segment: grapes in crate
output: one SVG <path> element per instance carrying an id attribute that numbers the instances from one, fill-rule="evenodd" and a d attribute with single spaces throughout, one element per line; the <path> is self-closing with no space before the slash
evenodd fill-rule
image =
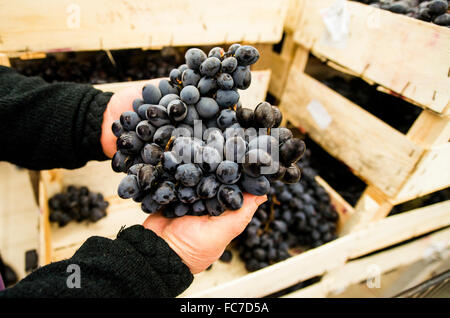
<path id="1" fill-rule="evenodd" d="M 77 187 L 73 185 L 69 185 L 64 191 L 56 194 L 49 199 L 48 202 L 50 210 L 50 221 L 53 222 L 58 223 L 60 227 L 67 225 L 70 221 L 74 220 L 78 222 L 85 220 L 92 222 L 96 222 L 106 216 L 106 209 L 109 205 L 101 193 L 91 192 L 86 186 Z"/>
<path id="2" fill-rule="evenodd" d="M 270 181 L 279 180 L 286 183 L 295 183 L 300 179 L 301 171 L 295 163 L 302 157 L 306 145 L 285 128 L 278 128 L 282 120 L 281 112 L 275 107 L 266 102 L 261 102 L 253 109 L 245 107 L 240 100 L 239 90 L 247 89 L 251 84 L 250 66 L 259 59 L 259 52 L 253 46 L 234 44 L 226 51 L 218 46 L 206 53 L 195 47 L 186 51 L 184 64 L 172 70 L 168 79 L 161 80 L 157 86 L 150 84 L 143 87 L 142 98 L 133 101 L 133 111 L 124 112 L 111 128 L 117 138 L 117 151 L 112 160 L 112 170 L 128 174 L 119 184 L 118 193 L 121 198 L 141 202 L 141 209 L 148 214 L 160 211 L 168 218 L 180 217 L 186 215 L 200 216 L 204 215 L 219 216 L 226 210 L 238 210 L 243 204 L 245 192 L 255 195 L 266 195 L 270 189 Z"/>
<path id="3" fill-rule="evenodd" d="M 303 177 L 299 182 L 292 184 L 285 184 L 279 181 L 272 182 L 269 194 L 269 200 L 259 207 L 250 223 L 241 235 L 235 239 L 239 254 L 245 263 L 247 270 L 254 271 L 291 257 L 290 248 L 299 248 L 317 247 L 336 238 L 336 226 L 339 216 L 331 204 L 329 195 L 315 180 L 316 173 L 309 165 L 309 155 L 307 150 L 307 156 L 297 164 L 303 169 Z"/>

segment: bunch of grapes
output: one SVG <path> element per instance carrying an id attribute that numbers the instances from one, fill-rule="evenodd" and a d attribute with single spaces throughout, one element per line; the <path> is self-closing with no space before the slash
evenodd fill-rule
<path id="1" fill-rule="evenodd" d="M 252 220 L 245 230 L 237 239 L 238 249 L 241 257 L 245 262 L 247 270 L 254 271 L 290 257 L 289 249 L 299 246 L 306 247 L 317 247 L 336 238 L 336 223 L 338 219 L 338 215 L 330 202 L 330 198 L 326 191 L 315 181 L 316 172 L 310 167 L 307 160 L 303 160 L 297 164 L 302 168 L 303 176 L 301 180 L 294 184 L 285 184 L 279 181 L 272 182 L 268 201 L 259 207 Z"/>
<path id="2" fill-rule="evenodd" d="M 143 87 L 142 98 L 133 102 L 133 111 L 124 112 L 112 128 L 117 140 L 117 151 L 112 160 L 113 171 L 128 173 L 118 187 L 119 197 L 126 199 L 130 198 L 141 203 L 142 210 L 147 213 L 162 211 L 166 217 L 180 217 L 187 214 L 199 216 L 204 215 L 218 216 L 226 210 L 237 210 L 243 205 L 243 192 L 259 195 L 267 194 L 270 189 L 269 181 L 280 180 L 287 183 L 296 183 L 300 178 L 301 172 L 296 163 L 305 152 L 305 143 L 294 137 L 288 128 L 277 128 L 283 119 L 280 110 L 266 102 L 259 103 L 254 110 L 241 106 L 239 90 L 247 89 L 251 82 L 250 66 L 259 59 L 259 53 L 253 46 L 232 44 L 226 52 L 220 47 L 211 48 L 208 56 L 199 48 L 190 48 L 185 55 L 186 63 L 171 71 L 168 80 L 160 80 L 158 87 L 150 84 Z"/>
<path id="3" fill-rule="evenodd" d="M 391 11 L 395 13 L 402 14 L 425 21 L 432 22 L 438 25 L 445 26 L 450 26 L 450 15 L 448 12 L 448 0 L 433 0 L 429 1 L 419 0 L 402 0 L 398 1 L 390 0 L 356 0 L 359 2 L 365 3 L 375 7 Z"/>
<path id="4" fill-rule="evenodd" d="M 104 198 L 102 194 L 91 192 L 86 186 L 77 187 L 70 184 L 66 189 L 66 190 L 51 197 L 48 202 L 50 210 L 50 221 L 58 223 L 60 227 L 67 225 L 72 220 L 79 222 L 84 220 L 88 220 L 92 222 L 96 222 L 106 216 L 106 209 L 109 204 Z"/>

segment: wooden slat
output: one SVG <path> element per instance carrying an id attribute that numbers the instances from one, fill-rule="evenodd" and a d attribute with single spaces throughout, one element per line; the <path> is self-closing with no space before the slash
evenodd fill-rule
<path id="1" fill-rule="evenodd" d="M 432 252 L 440 252 L 442 257 L 448 257 L 450 254 L 450 229 L 446 229 L 392 249 L 353 261 L 336 270 L 325 275 L 320 282 L 289 294 L 282 297 L 289 298 L 318 297 L 326 297 L 330 293 L 342 290 L 353 284 L 365 281 L 369 279 L 374 279 L 373 275 L 380 275 L 373 280 L 380 279 L 380 289 L 384 282 L 381 279 L 381 274 L 388 272 L 402 266 L 408 265 L 423 259 L 428 255 L 433 257 Z"/>
<path id="2" fill-rule="evenodd" d="M 417 165 L 415 169 L 398 194 L 395 199 L 396 202 L 404 202 L 450 186 L 450 141 L 445 144 L 440 146 L 436 146 L 428 150 Z"/>
<path id="3" fill-rule="evenodd" d="M 9 58 L 6 54 L 0 53 L 0 65 L 10 67 L 10 62 Z"/>
<path id="4" fill-rule="evenodd" d="M 286 30 L 290 32 L 294 32 L 296 29 L 301 15 L 302 9 L 302 7 L 304 3 L 298 0 L 289 0 L 289 5 L 288 10 L 284 24 L 285 31 Z"/>
<path id="5" fill-rule="evenodd" d="M 342 237 L 318 248 L 310 250 L 299 255 L 227 283 L 189 296 L 194 297 L 257 297 L 264 296 L 290 286 L 296 283 L 338 268 L 346 263 L 347 259 L 355 258 L 403 241 L 450 225 L 450 200 L 438 204 L 393 216 L 374 223 L 358 231 Z"/>
<path id="6" fill-rule="evenodd" d="M 311 77 L 292 67 L 283 97 L 280 106 L 284 116 L 296 126 L 300 126 L 308 132 L 313 139 L 332 155 L 346 163 L 355 173 L 368 183 L 375 186 L 389 196 L 394 196 L 412 171 L 424 150 L 409 140 L 402 134 L 371 114 Z"/>
<path id="7" fill-rule="evenodd" d="M 300 0 L 304 5 L 301 18 L 294 37 L 296 42 L 311 50 L 313 54 L 325 57 L 350 70 L 418 103 L 435 111 L 448 115 L 450 111 L 450 79 L 449 75 L 450 57 L 450 29 L 379 9 L 355 2 L 347 1 L 346 6 L 350 14 L 349 33 L 347 37 L 339 43 L 335 43 L 329 40 L 329 35 L 322 18 L 320 11 L 331 6 L 336 0 Z"/>
<path id="8" fill-rule="evenodd" d="M 280 41 L 289 0 L 274 1 L 268 0 L 250 0 L 244 1 L 236 0 L 220 1 L 202 0 L 196 1 L 174 0 L 170 1 L 106 0 L 93 1 L 85 0 L 74 1 L 68 0 L 55 1 L 51 0 L 36 1 L 18 0 L 12 5 L 6 1 L 0 1 L 0 51 L 6 52 L 25 51 L 40 51 L 44 52 L 116 49 L 145 47 L 150 48 L 159 48 L 165 46 L 185 46 L 240 42 L 262 43 L 267 42 L 275 43 Z"/>

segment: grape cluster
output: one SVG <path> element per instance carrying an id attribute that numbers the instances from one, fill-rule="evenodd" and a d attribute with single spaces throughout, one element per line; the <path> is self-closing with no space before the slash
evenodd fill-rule
<path id="1" fill-rule="evenodd" d="M 359 2 L 365 3 L 375 7 L 391 11 L 395 13 L 402 14 L 425 21 L 431 22 L 438 25 L 450 27 L 450 15 L 448 12 L 448 0 L 432 0 L 430 1 L 418 0 L 356 0 Z"/>
<path id="2" fill-rule="evenodd" d="M 124 112 L 111 128 L 117 139 L 117 151 L 112 160 L 113 171 L 128 173 L 119 185 L 118 193 L 121 198 L 142 202 L 142 210 L 147 213 L 162 211 L 167 218 L 180 217 L 186 215 L 221 215 L 226 209 L 237 210 L 243 205 L 243 192 L 259 195 L 267 194 L 271 186 L 269 181 L 280 180 L 287 183 L 296 183 L 300 178 L 301 172 L 296 164 L 306 149 L 303 141 L 294 137 L 288 128 L 278 128 L 283 118 L 279 109 L 266 102 L 259 103 L 254 110 L 241 106 L 239 90 L 247 89 L 251 82 L 250 66 L 259 59 L 259 53 L 253 46 L 234 44 L 226 51 L 219 47 L 212 48 L 208 55 L 198 48 L 190 48 L 185 55 L 186 63 L 171 71 L 168 79 L 160 80 L 158 87 L 150 84 L 143 87 L 142 98 L 133 101 L 133 111 Z"/>
<path id="3" fill-rule="evenodd" d="M 247 270 L 254 271 L 291 257 L 289 249 L 299 246 L 306 247 L 317 247 L 336 238 L 336 224 L 339 216 L 330 202 L 330 198 L 326 191 L 315 181 L 316 172 L 304 161 L 297 164 L 302 168 L 303 176 L 301 180 L 294 184 L 285 184 L 279 181 L 272 182 L 268 201 L 259 207 L 250 223 L 242 234 L 236 239 L 240 256 L 244 260 Z"/>
<path id="4" fill-rule="evenodd" d="M 71 185 L 69 185 L 64 192 L 58 193 L 51 197 L 48 201 L 50 212 L 50 221 L 58 223 L 60 227 L 67 225 L 72 220 L 79 222 L 84 220 L 88 220 L 92 222 L 96 222 L 106 216 L 106 209 L 109 204 L 104 198 L 102 194 L 92 192 L 85 186 L 78 187 Z"/>

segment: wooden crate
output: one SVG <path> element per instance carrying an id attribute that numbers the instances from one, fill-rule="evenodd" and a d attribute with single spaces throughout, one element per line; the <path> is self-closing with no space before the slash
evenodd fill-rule
<path id="1" fill-rule="evenodd" d="M 334 2 L 326 0 L 314 1 L 302 1 L 302 13 L 294 37 L 297 44 L 295 56 L 291 66 L 282 97 L 280 107 L 288 120 L 309 133 L 311 137 L 332 155 L 347 164 L 368 186 L 356 206 L 356 212 L 346 226 L 346 232 L 364 224 L 385 217 L 394 205 L 448 187 L 450 183 L 450 171 L 447 166 L 450 161 L 450 120 L 447 116 L 446 109 L 436 98 L 420 104 L 420 97 L 435 84 L 433 90 L 449 104 L 450 78 L 442 79 L 436 63 L 442 68 L 449 68 L 445 61 L 450 61 L 449 51 L 443 48 L 450 47 L 450 30 L 392 13 L 351 2 L 346 3 L 350 18 L 350 32 L 344 43 L 337 47 L 335 43 L 330 44 L 321 15 L 322 10 L 328 8 Z M 304 71 L 310 52 L 339 70 L 384 85 L 400 82 L 405 78 L 402 74 L 411 74 L 411 85 L 415 87 L 415 95 L 407 95 L 408 90 L 403 90 L 401 97 L 410 100 L 416 99 L 416 104 L 425 107 L 406 135 L 401 133 L 360 107 L 305 73 Z M 383 54 L 382 48 L 401 40 L 402 31 L 391 27 L 398 24 L 412 24 L 424 32 L 432 32 L 439 39 L 435 46 L 427 48 L 428 52 L 435 52 L 436 59 L 422 60 L 422 64 L 413 59 L 400 63 L 394 59 L 398 51 Z M 382 20 L 379 29 L 369 31 L 360 19 L 360 15 L 367 17 L 370 12 Z M 355 65 L 372 55 L 376 55 L 364 72 L 359 72 Z M 410 39 L 401 41 L 402 50 L 412 50 L 417 41 Z M 374 75 L 377 68 L 387 77 L 391 76 L 391 82 L 384 82 Z M 437 77 L 423 85 L 413 81 L 419 78 L 431 78 L 434 71 Z M 386 87 L 391 92 L 398 92 L 396 85 Z M 388 31 L 384 28 L 388 28 L 390 36 L 382 37 Z M 386 55 L 384 61 L 378 57 Z"/>
<path id="2" fill-rule="evenodd" d="M 332 0 L 319 0 L 313 1 L 299 0 L 302 10 L 295 32 L 294 40 L 315 55 L 331 61 L 336 65 L 343 67 L 365 79 L 378 84 L 387 89 L 423 107 L 445 115 L 450 115 L 450 79 L 449 74 L 450 48 L 450 29 L 359 3 L 350 1 L 345 3 L 349 17 L 348 34 L 341 36 L 336 35 L 336 41 L 332 40 L 323 20 L 324 10 L 331 7 L 336 1 Z"/>
<path id="3" fill-rule="evenodd" d="M 38 2 L 19 0 L 12 5 L 5 2 L 0 3 L 0 51 L 11 56 L 16 56 L 26 52 L 50 52 L 123 49 L 128 48 L 140 48 L 159 49 L 165 46 L 192 46 L 239 42 L 260 43 L 277 43 L 281 38 L 285 17 L 287 12 L 288 0 L 275 1 L 265 0 L 249 0 L 245 1 L 229 0 L 225 2 L 200 0 L 196 1 L 173 0 L 171 1 L 107 0 L 94 1 L 82 0 L 74 2 L 67 0 L 56 1 L 48 0 Z"/>
<path id="4" fill-rule="evenodd" d="M 193 283 L 180 297 L 263 297 L 287 288 L 300 282 L 318 276 L 323 276 L 320 282 L 286 295 L 285 297 L 325 297 L 332 293 L 340 291 L 351 285 L 369 280 L 369 283 L 375 284 L 378 276 L 397 268 L 411 264 L 421 260 L 447 259 L 450 253 L 450 200 L 441 203 L 407 212 L 380 220 L 365 227 L 319 247 L 307 251 L 283 261 L 252 273 L 246 271 L 242 262 L 236 256 L 230 265 L 220 263 L 214 264 L 212 270 L 201 273 L 196 276 Z M 393 248 L 374 253 L 379 250 L 428 233 L 427 235 Z"/>

